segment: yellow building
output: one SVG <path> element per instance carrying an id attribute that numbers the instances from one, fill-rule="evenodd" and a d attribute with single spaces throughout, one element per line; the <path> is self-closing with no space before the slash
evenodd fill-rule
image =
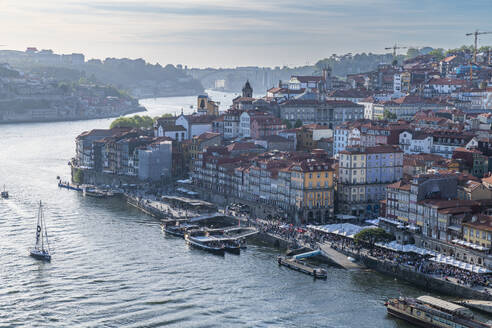
<path id="1" fill-rule="evenodd" d="M 313 158 L 304 160 L 290 167 L 291 175 L 291 204 L 295 204 L 296 212 L 299 219 L 304 222 L 316 221 L 319 222 L 325 222 L 334 217 L 334 184 L 333 177 L 334 171 L 331 166 L 331 161 L 316 159 Z"/>
<path id="2" fill-rule="evenodd" d="M 463 229 L 463 239 L 468 242 L 486 247 L 490 247 L 492 242 L 492 217 L 487 215 L 480 214 L 480 215 L 475 216 L 468 222 L 462 223 Z"/>
<path id="3" fill-rule="evenodd" d="M 209 95 L 199 95 L 197 98 L 197 111 L 207 115 L 219 116 L 219 107 L 218 103 L 212 100 L 207 96 Z"/>

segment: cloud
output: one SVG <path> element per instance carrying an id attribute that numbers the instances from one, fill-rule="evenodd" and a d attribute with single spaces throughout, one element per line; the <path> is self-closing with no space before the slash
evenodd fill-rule
<path id="1" fill-rule="evenodd" d="M 477 28 L 492 29 L 489 15 L 492 10 L 492 2 L 488 0 L 475 0 L 472 7 L 469 3 L 456 0 L 415 0 L 411 1 L 399 0 L 226 0 L 168 0 L 164 1 L 108 0 L 65 1 L 57 0 L 25 0 L 21 1 L 3 0 L 0 15 L 3 32 L 1 43 L 21 49 L 31 45 L 41 48 L 51 48 L 60 52 L 85 52 L 89 57 L 126 56 L 135 56 L 165 63 L 187 63 L 193 65 L 275 65 L 287 62 L 300 64 L 336 52 L 382 52 L 387 45 L 396 42 L 404 44 L 452 47 L 471 42 L 463 34 Z"/>

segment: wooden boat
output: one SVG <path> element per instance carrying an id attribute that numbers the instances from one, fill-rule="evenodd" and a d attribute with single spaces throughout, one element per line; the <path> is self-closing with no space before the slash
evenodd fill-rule
<path id="1" fill-rule="evenodd" d="M 43 209 L 44 208 L 40 200 L 39 204 L 37 224 L 36 231 L 36 241 L 34 247 L 29 250 L 31 256 L 34 258 L 45 261 L 51 261 L 51 256 L 49 246 L 48 236 L 44 220 Z"/>
<path id="2" fill-rule="evenodd" d="M 388 314 L 416 325 L 422 327 L 432 327 L 436 328 L 447 327 L 478 328 L 491 328 L 492 325 L 478 321 L 473 319 L 473 313 L 468 309 L 462 306 L 458 305 L 430 296 L 421 296 L 417 298 L 408 298 L 402 297 L 388 300 L 385 304 L 387 308 Z"/>
<path id="3" fill-rule="evenodd" d="M 225 247 L 224 244 L 218 241 L 214 237 L 204 236 L 192 236 L 189 234 L 185 234 L 185 240 L 192 246 L 196 248 L 200 249 L 219 255 L 224 255 L 225 251 Z"/>

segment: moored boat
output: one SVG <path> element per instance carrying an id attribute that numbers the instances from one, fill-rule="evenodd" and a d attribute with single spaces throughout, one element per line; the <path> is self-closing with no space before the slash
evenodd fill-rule
<path id="1" fill-rule="evenodd" d="M 1 197 L 5 199 L 9 198 L 9 194 L 7 190 L 6 191 L 5 186 L 4 184 L 4 189 L 0 194 Z"/>
<path id="2" fill-rule="evenodd" d="M 38 217 L 36 231 L 36 241 L 34 247 L 29 250 L 30 256 L 37 259 L 45 261 L 51 261 L 51 256 L 49 246 L 48 236 L 45 223 L 44 221 L 43 208 L 41 201 L 39 202 Z"/>
<path id="3" fill-rule="evenodd" d="M 83 194 L 86 196 L 88 196 L 96 198 L 103 198 L 107 196 L 105 193 L 99 190 L 94 187 L 85 186 L 83 189 Z"/>
<path id="4" fill-rule="evenodd" d="M 199 228 L 199 226 L 185 223 L 186 224 L 177 224 L 179 225 L 173 224 L 164 224 L 163 223 L 162 228 L 166 233 L 179 237 L 184 238 L 185 234 L 190 230 Z"/>
<path id="5" fill-rule="evenodd" d="M 388 300 L 385 304 L 387 308 L 388 314 L 421 327 L 437 327 L 435 328 L 446 327 L 475 328 L 491 328 L 492 325 L 478 321 L 473 319 L 473 313 L 468 309 L 462 306 L 458 305 L 430 296 L 421 296 L 417 298 L 410 298 L 402 297 Z"/>
<path id="6" fill-rule="evenodd" d="M 240 254 L 241 248 L 240 244 L 237 241 L 233 240 L 229 240 L 231 241 L 227 241 L 224 243 L 225 249 L 225 251 L 231 253 L 236 254 Z"/>
<path id="7" fill-rule="evenodd" d="M 58 187 L 67 189 L 72 190 L 79 191 L 83 191 L 81 190 L 83 189 L 78 186 L 70 185 L 70 183 L 64 183 L 60 181 L 58 183 Z"/>
<path id="8" fill-rule="evenodd" d="M 313 267 L 305 263 L 294 258 L 290 257 L 279 256 L 277 259 L 279 265 L 287 267 L 293 270 L 301 272 L 312 276 L 316 279 L 327 279 L 327 272 L 325 269 Z"/>
<path id="9" fill-rule="evenodd" d="M 185 234 L 185 240 L 191 245 L 197 248 L 216 254 L 220 255 L 224 255 L 225 251 L 225 247 L 224 244 L 216 240 L 215 238 L 207 236 L 192 236 L 189 234 Z"/>

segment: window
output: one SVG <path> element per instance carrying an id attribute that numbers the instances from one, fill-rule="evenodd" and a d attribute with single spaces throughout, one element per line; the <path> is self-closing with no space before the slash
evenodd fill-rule
<path id="1" fill-rule="evenodd" d="M 310 180 L 312 177 L 312 173 L 310 173 L 309 176 Z"/>
<path id="2" fill-rule="evenodd" d="M 480 231 L 476 230 L 476 237 L 479 238 L 480 236 Z"/>

